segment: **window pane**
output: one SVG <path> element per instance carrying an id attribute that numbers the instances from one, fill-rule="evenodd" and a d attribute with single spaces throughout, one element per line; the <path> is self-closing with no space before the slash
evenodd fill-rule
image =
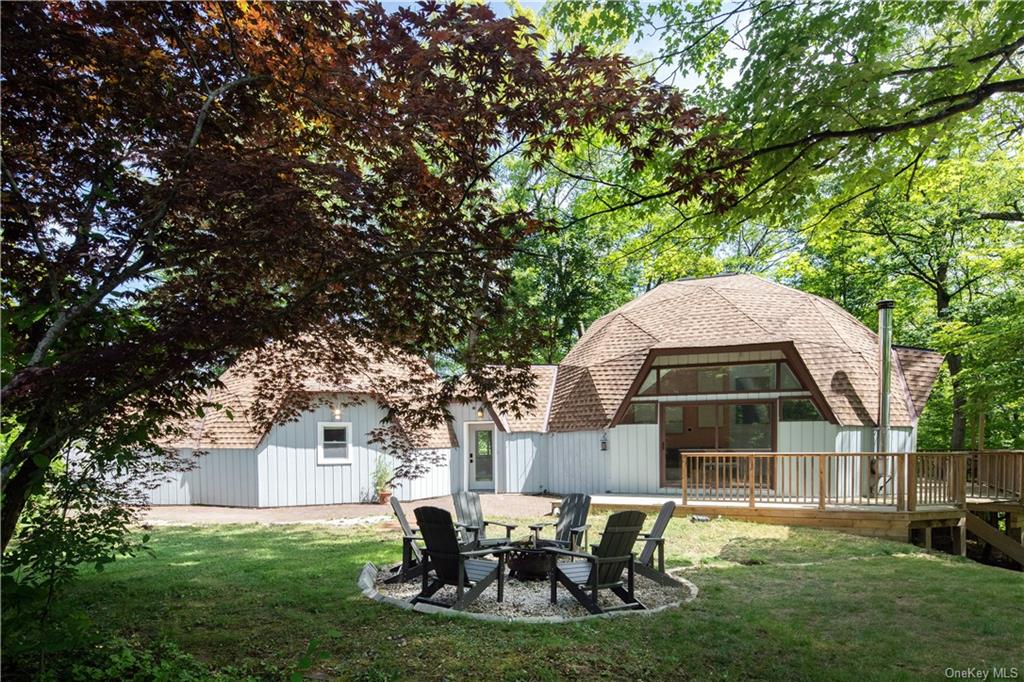
<path id="1" fill-rule="evenodd" d="M 787 400 L 782 401 L 781 421 L 823 421 L 823 418 L 812 401 L 805 399 Z"/>
<path id="2" fill-rule="evenodd" d="M 681 459 L 680 449 L 676 448 L 667 448 L 665 451 L 665 478 L 666 482 L 676 482 L 681 483 Z"/>
<path id="3" fill-rule="evenodd" d="M 348 446 L 345 444 L 325 442 L 323 446 L 323 454 L 324 458 L 339 458 L 344 459 L 348 457 Z"/>
<path id="4" fill-rule="evenodd" d="M 800 382 L 786 363 L 780 363 L 781 370 L 779 380 L 781 389 L 799 389 L 803 387 Z"/>
<path id="5" fill-rule="evenodd" d="M 775 370 L 776 364 L 766 364 L 735 365 L 730 367 L 730 385 L 732 391 L 750 391 L 771 390 L 775 388 Z"/>
<path id="6" fill-rule="evenodd" d="M 657 369 L 651 369 L 642 383 L 638 392 L 639 395 L 657 395 L 657 385 L 656 381 L 657 373 Z"/>
<path id="7" fill-rule="evenodd" d="M 654 403 L 632 403 L 627 407 L 622 420 L 622 424 L 657 424 L 657 405 Z"/>
<path id="8" fill-rule="evenodd" d="M 711 428 L 723 425 L 723 411 L 721 406 L 715 405 L 700 405 L 698 408 L 698 428 Z"/>
<path id="9" fill-rule="evenodd" d="M 697 380 L 699 393 L 719 393 L 727 390 L 728 369 L 724 367 L 712 367 L 698 370 Z"/>
<path id="10" fill-rule="evenodd" d="M 684 368 L 661 369 L 660 380 L 660 393 L 663 395 L 677 395 L 692 394 L 697 392 L 697 374 L 696 369 Z"/>
<path id="11" fill-rule="evenodd" d="M 665 433 L 674 434 L 683 433 L 683 408 L 680 406 L 669 406 L 665 408 Z"/>
<path id="12" fill-rule="evenodd" d="M 478 482 L 493 481 L 493 433 L 490 429 L 476 431 L 475 438 L 475 480 Z"/>
<path id="13" fill-rule="evenodd" d="M 731 404 L 726 406 L 726 424 L 719 429 L 719 443 L 721 449 L 740 450 L 770 450 L 772 445 L 772 434 L 771 413 L 768 405 L 760 403 L 756 404 Z"/>
<path id="14" fill-rule="evenodd" d="M 341 443 L 343 444 L 347 442 L 347 429 L 344 427 L 325 427 L 323 430 L 323 441 L 325 444 L 330 443 Z"/>

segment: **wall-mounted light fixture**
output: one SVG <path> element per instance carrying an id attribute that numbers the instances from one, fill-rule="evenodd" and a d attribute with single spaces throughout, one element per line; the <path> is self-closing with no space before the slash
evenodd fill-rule
<path id="1" fill-rule="evenodd" d="M 479 406 L 476 410 L 476 416 L 478 419 L 482 419 L 485 415 L 485 410 L 484 412 L 483 406 Z"/>
<path id="2" fill-rule="evenodd" d="M 608 451 L 608 436 L 607 432 L 603 432 L 600 441 L 600 447 L 601 451 Z"/>
<path id="3" fill-rule="evenodd" d="M 332 407 L 332 416 L 336 421 L 341 419 L 343 415 L 342 409 L 341 398 L 337 398 Z"/>

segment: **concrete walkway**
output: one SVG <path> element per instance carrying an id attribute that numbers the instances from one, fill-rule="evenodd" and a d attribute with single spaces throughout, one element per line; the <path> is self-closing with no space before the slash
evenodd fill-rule
<path id="1" fill-rule="evenodd" d="M 251 524 L 323 523 L 337 523 L 346 521 L 390 519 L 393 515 L 390 505 L 364 504 L 331 505 L 264 508 L 260 509 L 210 506 L 154 506 L 145 512 L 143 522 L 158 525 Z M 550 513 L 552 500 L 559 499 L 554 497 L 512 494 L 481 494 L 481 503 L 486 517 L 542 520 Z M 403 503 L 403 507 L 412 522 L 413 509 L 420 506 L 434 506 L 446 509 L 454 514 L 451 496 L 445 496 Z"/>

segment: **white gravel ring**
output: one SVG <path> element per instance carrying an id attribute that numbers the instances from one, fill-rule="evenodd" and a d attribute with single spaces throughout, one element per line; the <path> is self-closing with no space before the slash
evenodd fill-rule
<path id="1" fill-rule="evenodd" d="M 669 571 L 670 577 L 678 583 L 681 598 L 642 610 L 622 610 L 599 614 L 575 615 L 516 615 L 471 611 L 458 611 L 430 604 L 411 604 L 408 600 L 382 593 L 378 588 L 382 586 L 381 578 L 390 574 L 389 570 L 367 563 L 362 570 L 357 582 L 365 597 L 405 610 L 446 615 L 493 622 L 518 623 L 555 623 L 576 622 L 594 619 L 652 615 L 695 600 L 699 591 L 694 583 L 675 574 L 676 570 Z M 547 599 L 548 581 L 536 581 L 540 592 Z M 408 583 L 398 584 L 412 587 L 405 591 L 418 592 L 419 579 Z M 578 606 L 566 589 L 559 593 L 563 595 L 566 603 Z M 668 586 L 657 586 L 665 590 L 676 589 Z M 564 603 L 561 597 L 555 609 Z M 646 581 L 642 576 L 637 576 L 637 581 Z M 506 599 L 510 585 L 506 582 Z M 481 595 L 478 606 L 486 595 Z"/>

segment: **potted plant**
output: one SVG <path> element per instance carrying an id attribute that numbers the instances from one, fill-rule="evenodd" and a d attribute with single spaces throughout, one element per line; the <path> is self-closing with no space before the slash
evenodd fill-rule
<path id="1" fill-rule="evenodd" d="M 379 504 L 388 504 L 392 495 L 391 485 L 394 475 L 392 469 L 386 461 L 382 458 L 377 460 L 377 463 L 373 473 L 373 482 Z"/>

